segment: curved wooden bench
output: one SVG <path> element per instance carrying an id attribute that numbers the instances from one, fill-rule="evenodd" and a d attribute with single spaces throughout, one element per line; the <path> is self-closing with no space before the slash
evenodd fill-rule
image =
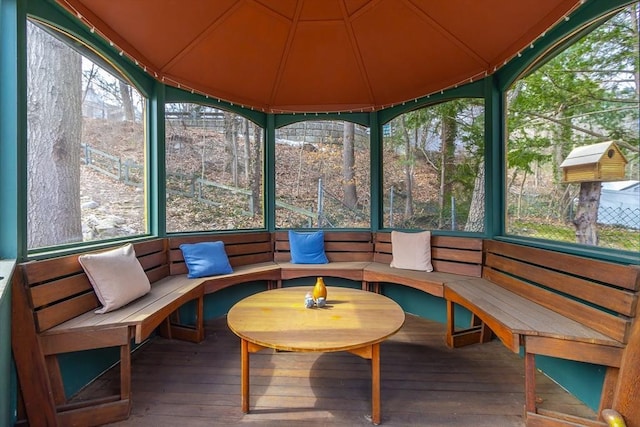
<path id="1" fill-rule="evenodd" d="M 256 281 L 267 281 L 267 288 L 274 288 L 281 276 L 281 268 L 274 260 L 272 234 L 268 232 L 248 232 L 244 233 L 238 233 L 167 237 L 168 246 L 170 271 L 170 275 L 185 275 L 188 271 L 180 247 L 183 243 L 194 243 L 212 241 L 220 241 L 224 242 L 226 252 L 234 273 L 210 277 L 203 279 L 203 290 L 205 294 L 210 294 L 230 286 Z"/>
<path id="2" fill-rule="evenodd" d="M 97 425 L 127 418 L 130 410 L 131 373 L 130 342 L 142 343 L 158 326 L 169 336 L 199 342 L 204 338 L 203 315 L 203 288 L 199 279 L 190 280 L 183 276 L 169 276 L 169 267 L 164 238 L 133 245 L 137 256 L 152 285 L 148 294 L 121 308 L 105 314 L 93 313 L 101 305 L 78 259 L 79 254 L 20 264 L 12 280 L 12 347 L 26 412 L 31 425 Z M 120 393 L 97 400 L 71 405 L 67 399 L 57 358 L 58 354 L 107 347 L 120 347 Z M 170 322 L 169 317 L 182 305 L 194 299 L 197 303 L 196 323 L 194 327 Z"/>
<path id="3" fill-rule="evenodd" d="M 99 303 L 75 255 L 20 264 L 13 280 L 13 349 L 29 420 L 34 425 L 60 425 L 104 423 L 127 418 L 130 406 L 130 341 L 141 342 L 156 328 L 165 336 L 196 341 L 203 339 L 203 295 L 246 282 L 267 281 L 267 288 L 281 286 L 283 280 L 317 276 L 337 277 L 361 282 L 362 288 L 379 292 L 382 282 L 410 287 L 447 299 L 447 343 L 453 347 L 487 341 L 495 335 L 514 352 L 525 346 L 525 387 L 527 418 L 530 425 L 552 425 L 559 420 L 572 423 L 577 420 L 563 414 L 544 413 L 535 407 L 535 354 L 600 364 L 608 367 L 601 402 L 603 408 L 610 406 L 630 328 L 639 307 L 640 269 L 512 244 L 467 237 L 431 236 L 433 273 L 390 268 L 392 254 L 390 233 L 362 231 L 326 231 L 325 250 L 330 262 L 323 265 L 290 264 L 288 232 L 242 232 L 192 236 L 176 236 L 135 244 L 136 253 L 152 284 L 152 291 L 146 296 L 109 314 L 96 316 L 93 312 Z M 56 354 L 112 346 L 120 347 L 120 394 L 84 405 L 69 405 L 65 396 Z M 180 244 L 222 240 L 234 273 L 197 279 L 186 279 L 187 270 L 180 248 Z M 188 301 L 197 301 L 196 326 L 180 325 L 175 310 Z M 455 329 L 454 304 L 465 306 L 472 314 L 472 327 L 462 330 Z"/>
<path id="4" fill-rule="evenodd" d="M 274 232 L 275 238 L 275 246 L 274 259 L 281 268 L 281 277 L 277 286 L 282 287 L 282 280 L 287 280 L 305 277 L 319 276 L 336 277 L 361 282 L 362 288 L 366 289 L 366 284 L 363 280 L 363 274 L 365 267 L 373 260 L 373 252 L 372 233 L 368 231 L 324 231 L 325 252 L 329 261 L 327 264 L 291 264 L 290 246 L 287 231 Z"/>
<path id="5" fill-rule="evenodd" d="M 390 267 L 392 256 L 391 233 L 387 232 L 379 232 L 374 234 L 374 247 L 373 262 L 367 265 L 364 270 L 364 281 L 368 283 L 368 288 L 376 293 L 380 291 L 379 283 L 389 283 L 403 285 L 417 289 L 438 297 L 444 297 L 444 285 L 449 282 L 457 281 L 467 276 L 476 277 L 481 277 L 482 271 L 482 253 L 483 241 L 479 238 L 436 236 L 431 236 L 431 245 L 433 272 L 424 272 L 399 269 Z"/>
<path id="6" fill-rule="evenodd" d="M 601 409 L 611 407 L 611 399 L 631 327 L 638 308 L 638 291 L 640 287 L 640 269 L 636 266 L 627 266 L 504 242 L 486 241 L 483 278 L 470 278 L 446 284 L 444 296 L 447 301 L 447 344 L 452 347 L 487 341 L 494 333 L 511 351 L 518 352 L 523 345 L 525 352 L 525 394 L 527 422 L 537 425 L 554 425 L 556 421 L 584 423 L 588 420 L 573 418 L 564 414 L 545 412 L 535 406 L 535 354 L 607 366 L 607 372 L 601 399 Z M 459 330 L 455 329 L 454 304 L 459 304 L 473 313 L 480 321 L 469 329 Z"/>

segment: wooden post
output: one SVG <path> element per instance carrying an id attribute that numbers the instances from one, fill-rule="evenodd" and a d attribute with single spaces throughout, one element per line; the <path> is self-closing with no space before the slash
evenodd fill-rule
<path id="1" fill-rule="evenodd" d="M 241 341 L 241 390 L 242 412 L 245 413 L 249 413 L 249 402 L 250 398 L 249 393 L 249 353 L 248 344 L 247 340 L 243 339 Z"/>

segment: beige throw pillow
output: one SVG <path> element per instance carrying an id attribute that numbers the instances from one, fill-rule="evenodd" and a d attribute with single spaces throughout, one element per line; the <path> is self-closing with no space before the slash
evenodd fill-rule
<path id="1" fill-rule="evenodd" d="M 149 280 L 137 258 L 132 243 L 112 250 L 99 253 L 82 255 L 78 258 L 94 289 L 97 296 L 103 307 L 94 312 L 98 313 L 105 313 L 123 306 L 149 292 L 151 288 Z"/>
<path id="2" fill-rule="evenodd" d="M 410 233 L 391 231 L 392 249 L 392 260 L 390 266 L 394 268 L 416 270 L 430 272 L 434 270 L 431 261 L 431 248 L 430 243 L 431 235 L 430 231 Z"/>

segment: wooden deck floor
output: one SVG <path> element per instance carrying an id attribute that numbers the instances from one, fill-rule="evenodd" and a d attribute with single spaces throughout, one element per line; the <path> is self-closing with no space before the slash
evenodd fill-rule
<path id="1" fill-rule="evenodd" d="M 207 339 L 199 345 L 156 338 L 135 354 L 133 362 L 133 407 L 130 419 L 113 425 L 122 426 L 180 427 L 253 424 L 263 426 L 323 426 L 327 425 L 370 426 L 367 416 L 370 412 L 370 362 L 348 353 L 278 353 L 268 350 L 251 355 L 251 413 L 243 414 L 240 409 L 240 340 L 227 329 L 225 317 L 207 322 Z M 401 331 L 381 346 L 382 424 L 386 426 L 523 426 L 524 382 L 522 360 L 497 341 L 451 350 L 444 345 L 444 325 L 407 314 L 407 321 Z M 541 374 L 537 388 L 544 407 L 593 417 L 594 413 Z M 98 394 L 111 384 L 108 373 L 105 378 L 88 387 L 82 394 Z"/>

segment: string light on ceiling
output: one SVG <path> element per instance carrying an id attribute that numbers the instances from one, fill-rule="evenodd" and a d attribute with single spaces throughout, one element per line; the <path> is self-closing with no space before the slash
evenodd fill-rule
<path id="1" fill-rule="evenodd" d="M 199 95 L 209 99 L 211 94 L 202 91 L 157 70 L 154 66 L 142 62 L 128 53 L 125 49 L 120 47 L 103 33 L 78 10 L 66 0 L 57 0 L 82 23 L 87 27 L 89 32 L 97 35 L 107 42 L 119 56 L 125 57 L 149 75 L 167 85 Z M 581 0 L 574 7 L 540 34 L 536 39 L 510 57 L 504 58 L 501 66 L 495 64 L 487 69 L 447 86 L 414 99 L 414 103 L 418 103 L 422 99 L 427 99 L 439 92 L 441 96 L 447 91 L 458 87 L 487 77 L 496 72 L 515 58 L 521 58 L 525 49 L 534 49 L 536 40 L 540 40 L 546 36 L 547 32 L 563 21 L 568 23 L 571 14 L 587 0 Z M 296 114 L 293 110 L 269 108 L 268 110 L 263 107 L 260 111 L 275 114 Z M 387 106 L 383 105 L 366 107 L 362 107 L 359 112 L 375 111 L 379 109 L 392 108 L 400 103 L 394 103 Z M 339 114 L 346 111 L 335 110 L 333 111 L 315 112 L 315 114 Z M 224 102 L 234 107 L 234 102 L 220 97 L 216 97 L 218 103 Z M 407 105 L 404 100 L 401 105 Z M 355 110 L 348 110 L 349 114 Z M 245 108 L 244 104 L 239 107 Z"/>

